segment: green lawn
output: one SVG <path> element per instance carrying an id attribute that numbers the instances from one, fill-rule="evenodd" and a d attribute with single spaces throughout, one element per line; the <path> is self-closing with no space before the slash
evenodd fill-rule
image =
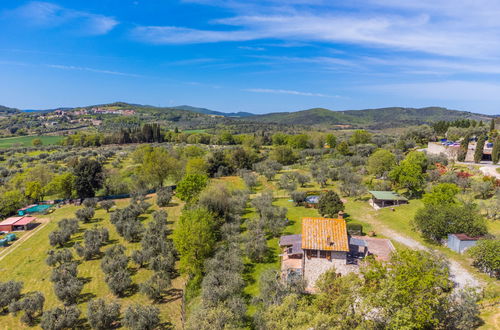
<path id="1" fill-rule="evenodd" d="M 78 208 L 74 206 L 65 206 L 47 216 L 51 221 L 32 237 L 23 243 L 13 252 L 0 261 L 0 275 L 3 280 L 12 279 L 24 282 L 23 292 L 34 291 L 41 291 L 46 298 L 45 309 L 61 305 L 53 291 L 53 286 L 50 280 L 51 268 L 45 264 L 47 252 L 50 248 L 48 237 L 49 233 L 57 227 L 57 222 L 63 218 L 73 217 L 74 213 Z M 96 260 L 82 261 L 78 268 L 80 277 L 87 281 L 82 291 L 82 298 L 78 305 L 85 318 L 87 301 L 92 298 L 101 297 L 111 300 L 117 300 L 124 306 L 133 303 L 150 304 L 150 300 L 139 292 L 125 298 L 115 298 L 109 290 L 104 280 L 104 274 L 100 267 L 101 259 Z M 127 249 L 128 256 L 135 249 L 140 248 L 140 243 L 129 243 L 119 236 L 109 220 L 109 215 L 103 210 L 97 210 L 94 221 L 88 224 L 80 224 L 82 231 L 74 236 L 69 246 L 82 239 L 84 229 L 91 228 L 95 226 L 104 227 L 109 230 L 111 243 L 103 248 L 103 250 L 116 243 L 123 244 Z M 176 295 L 166 296 L 168 302 L 157 305 L 161 312 L 162 321 L 170 321 L 178 328 L 180 327 L 181 307 L 181 299 Z M 27 328 L 20 322 L 19 317 L 8 314 L 0 317 L 1 329 L 20 329 Z M 170 225 L 175 227 L 175 222 L 179 217 L 182 205 L 178 200 L 174 200 L 170 207 L 166 208 Z M 145 281 L 151 274 L 151 270 L 137 269 L 131 262 L 129 266 L 132 271 L 134 285 Z M 183 289 L 185 278 L 179 277 L 173 280 L 173 289 Z M 129 200 L 117 200 L 117 207 L 123 207 L 129 204 Z M 147 223 L 152 217 L 151 212 L 144 217 L 143 222 Z M 148 200 L 153 206 L 151 210 L 156 209 L 153 197 Z"/>
<path id="2" fill-rule="evenodd" d="M 19 137 L 0 138 L 0 148 L 8 148 L 16 146 L 21 146 L 25 147 L 32 146 L 32 140 L 38 138 L 42 141 L 43 145 L 51 145 L 56 144 L 64 138 L 61 136 L 23 136 Z"/>

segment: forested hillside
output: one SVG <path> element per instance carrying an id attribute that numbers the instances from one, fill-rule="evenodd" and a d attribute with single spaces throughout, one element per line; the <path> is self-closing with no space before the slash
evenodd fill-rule
<path id="1" fill-rule="evenodd" d="M 439 107 L 413 108 L 390 107 L 386 108 L 359 110 L 333 111 L 328 109 L 318 108 L 295 112 L 274 113 L 256 116 L 249 118 L 249 120 L 261 122 L 273 122 L 292 125 L 346 125 L 363 126 L 369 128 L 377 128 L 398 127 L 412 125 L 427 124 L 441 120 L 471 119 L 480 120 L 488 120 L 489 116 L 463 111 L 451 110 Z"/>

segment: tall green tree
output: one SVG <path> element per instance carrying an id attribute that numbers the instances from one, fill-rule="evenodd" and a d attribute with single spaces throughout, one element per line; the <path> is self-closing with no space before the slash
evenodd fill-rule
<path id="1" fill-rule="evenodd" d="M 84 159 L 79 160 L 73 170 L 73 173 L 75 177 L 75 186 L 78 197 L 83 198 L 94 197 L 96 190 L 102 187 L 103 181 L 104 179 L 102 166 L 100 162 L 96 160 L 87 158 L 82 158 Z"/>
<path id="2" fill-rule="evenodd" d="M 166 179 L 170 177 L 176 178 L 179 172 L 179 162 L 175 158 L 171 157 L 166 149 L 162 147 L 157 147 L 149 149 L 143 150 L 142 163 L 139 169 L 139 175 L 144 178 L 145 181 L 151 184 L 155 187 L 162 187 L 164 184 Z"/>
<path id="3" fill-rule="evenodd" d="M 484 148 L 486 140 L 487 140 L 487 136 L 483 134 L 484 135 L 479 136 L 478 140 L 477 141 L 476 148 L 474 154 L 474 162 L 476 163 L 480 163 L 483 157 Z"/>
<path id="4" fill-rule="evenodd" d="M 442 321 L 444 311 L 448 303 L 448 298 L 454 285 L 449 278 L 449 270 L 444 259 L 426 252 L 410 250 L 402 250 L 393 255 L 385 267 L 378 262 L 374 262 L 362 270 L 365 283 L 364 301 L 368 304 L 367 311 L 377 310 L 377 318 L 382 328 L 397 329 L 423 329 L 438 328 Z"/>
<path id="5" fill-rule="evenodd" d="M 193 174 L 188 174 L 177 184 L 176 191 L 176 195 L 182 200 L 188 202 L 192 201 L 198 198 L 198 196 L 203 189 L 207 186 L 208 182 L 208 178 L 205 174 L 191 173 Z"/>
<path id="6" fill-rule="evenodd" d="M 456 185 L 452 183 L 440 183 L 440 184 L 433 186 L 431 190 L 423 196 L 422 200 L 425 205 L 431 205 L 438 206 L 446 204 L 451 204 L 456 202 L 455 196 L 460 192 L 460 188 Z"/>
<path id="7" fill-rule="evenodd" d="M 389 177 L 401 187 L 407 189 L 411 196 L 421 193 L 425 184 L 425 172 L 427 165 L 427 160 L 425 156 L 422 152 L 410 152 L 404 160 L 389 173 Z"/>
<path id="8" fill-rule="evenodd" d="M 457 156 L 457 160 L 462 162 L 465 161 L 465 160 L 468 150 L 470 138 L 470 134 L 466 134 L 460 144 L 460 145 Z"/>
<path id="9" fill-rule="evenodd" d="M 0 194 L 0 216 L 7 216 L 11 214 L 17 210 L 22 207 L 25 202 L 25 197 L 20 190 L 11 190 L 1 193 Z"/>
<path id="10" fill-rule="evenodd" d="M 396 158 L 394 154 L 389 151 L 385 149 L 379 149 L 372 154 L 368 159 L 367 169 L 370 173 L 379 177 L 390 171 L 396 162 Z"/>
<path id="11" fill-rule="evenodd" d="M 335 149 L 337 144 L 337 139 L 335 135 L 331 134 L 327 134 L 326 137 L 326 143 L 330 148 Z"/>
<path id="12" fill-rule="evenodd" d="M 352 145 L 361 144 L 365 144 L 370 142 L 371 140 L 371 134 L 365 130 L 356 130 L 351 136 L 349 140 Z"/>
<path id="13" fill-rule="evenodd" d="M 330 190 L 320 196 L 318 206 L 318 210 L 321 215 L 331 217 L 336 217 L 339 212 L 344 210 L 344 205 L 340 198 L 336 192 Z"/>
<path id="14" fill-rule="evenodd" d="M 277 146 L 271 151 L 270 158 L 283 165 L 290 165 L 294 163 L 297 159 L 297 156 L 293 150 L 290 146 Z"/>
<path id="15" fill-rule="evenodd" d="M 497 136 L 494 142 L 493 148 L 492 151 L 492 160 L 494 164 L 497 164 L 499 162 L 500 156 L 500 135 L 498 136 Z"/>
<path id="16" fill-rule="evenodd" d="M 446 238 L 448 234 L 457 233 L 464 233 L 473 237 L 482 235 L 487 233 L 486 223 L 484 218 L 480 214 L 477 208 L 474 204 L 462 204 L 450 203 L 448 204 L 439 204 L 435 205 L 431 204 L 425 206 L 417 211 L 413 222 L 415 226 L 421 233 L 424 238 L 438 243 L 442 239 Z"/>
<path id="17" fill-rule="evenodd" d="M 188 209 L 183 211 L 173 235 L 173 241 L 176 249 L 180 256 L 179 269 L 184 273 L 191 275 L 201 274 L 205 260 L 213 251 L 216 240 L 215 230 L 216 224 L 216 220 L 213 214 L 204 208 L 197 208 L 195 209 Z"/>
<path id="18" fill-rule="evenodd" d="M 48 187 L 48 191 L 57 195 L 65 199 L 71 198 L 75 189 L 75 176 L 70 172 L 66 172 L 59 175 L 54 176 Z"/>

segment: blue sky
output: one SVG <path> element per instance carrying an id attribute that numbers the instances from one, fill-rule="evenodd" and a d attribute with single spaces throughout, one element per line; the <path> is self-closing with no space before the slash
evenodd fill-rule
<path id="1" fill-rule="evenodd" d="M 432 105 L 491 114 L 500 114 L 500 2 L 496 0 L 427 0 L 412 1 L 390 0 L 266 0 L 106 0 L 38 1 L 2 0 L 0 6 L 0 104 L 27 109 L 86 105 L 119 101 L 166 106 L 186 104 L 224 111 L 248 111 L 256 113 L 301 110 L 319 106 L 335 110 L 399 106 L 423 107 Z"/>

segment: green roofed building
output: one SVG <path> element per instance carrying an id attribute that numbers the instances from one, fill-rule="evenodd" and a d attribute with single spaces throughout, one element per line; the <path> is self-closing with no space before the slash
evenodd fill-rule
<path id="1" fill-rule="evenodd" d="M 404 197 L 392 191 L 368 191 L 372 196 L 370 203 L 375 209 L 383 208 L 384 207 L 397 206 L 403 204 L 407 204 L 408 200 Z"/>

